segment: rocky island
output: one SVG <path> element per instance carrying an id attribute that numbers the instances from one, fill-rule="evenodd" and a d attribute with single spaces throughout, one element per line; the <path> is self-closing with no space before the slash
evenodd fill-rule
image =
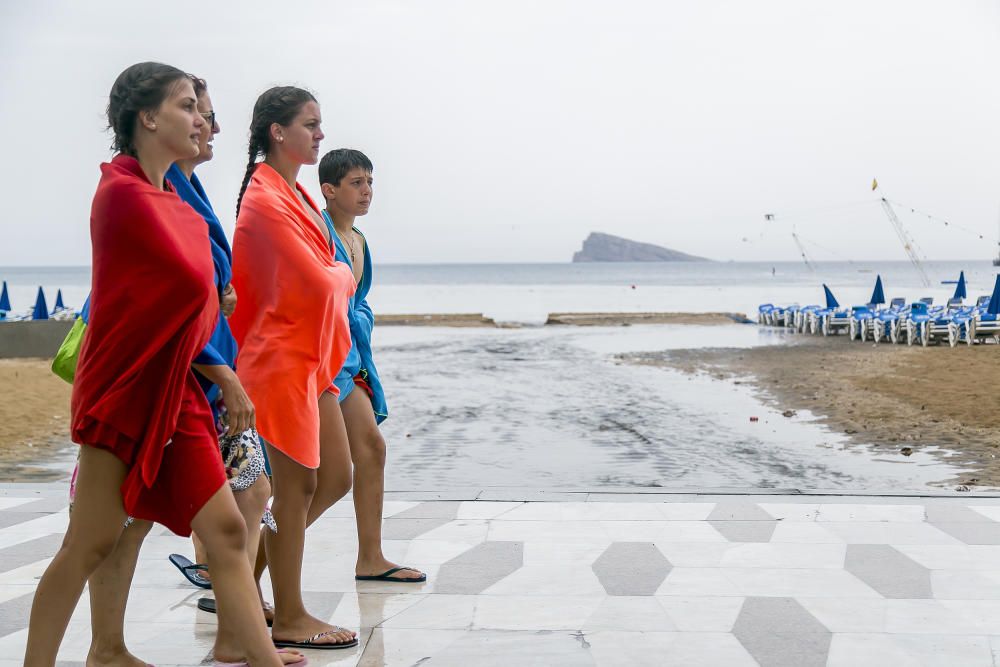
<path id="1" fill-rule="evenodd" d="M 582 249 L 573 255 L 572 262 L 679 262 L 712 261 L 706 258 L 691 255 L 678 251 L 652 244 L 639 242 L 608 234 L 593 232 L 583 242 Z"/>

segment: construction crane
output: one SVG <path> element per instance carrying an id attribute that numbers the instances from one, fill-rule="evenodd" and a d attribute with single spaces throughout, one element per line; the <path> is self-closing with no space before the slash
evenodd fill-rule
<path id="1" fill-rule="evenodd" d="M 802 259 L 807 267 L 810 271 L 815 273 L 815 269 L 810 262 L 806 253 L 805 248 L 796 232 L 793 230 L 791 233 L 792 237 L 797 245 L 801 255 Z"/>
<path id="2" fill-rule="evenodd" d="M 902 224 L 895 212 L 890 202 L 884 197 L 881 197 L 881 204 L 908 256 L 921 278 L 925 287 L 931 287 L 931 282 L 916 251 L 915 243 Z"/>

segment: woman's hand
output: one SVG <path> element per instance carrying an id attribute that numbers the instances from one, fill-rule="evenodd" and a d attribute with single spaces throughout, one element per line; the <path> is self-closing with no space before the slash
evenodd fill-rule
<path id="1" fill-rule="evenodd" d="M 228 419 L 228 430 L 226 435 L 233 436 L 255 427 L 255 410 L 254 406 L 235 373 L 230 372 L 226 379 L 218 382 L 226 408 Z"/>
<path id="2" fill-rule="evenodd" d="M 227 318 L 232 315 L 235 310 L 237 302 L 237 297 L 235 289 L 230 282 L 224 289 L 220 301 L 221 312 Z"/>

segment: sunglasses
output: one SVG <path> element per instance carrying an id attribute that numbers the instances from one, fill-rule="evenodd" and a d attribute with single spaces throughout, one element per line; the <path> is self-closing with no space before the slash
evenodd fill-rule
<path id="1" fill-rule="evenodd" d="M 210 128 L 214 128 L 216 123 L 216 112 L 213 111 L 209 112 L 201 112 L 200 114 L 205 120 L 209 124 Z"/>

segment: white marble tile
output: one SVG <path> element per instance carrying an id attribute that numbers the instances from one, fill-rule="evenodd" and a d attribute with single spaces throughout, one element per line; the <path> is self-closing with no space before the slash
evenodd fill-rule
<path id="1" fill-rule="evenodd" d="M 30 584 L 14 584 L 0 585 L 0 604 L 26 595 L 34 594 L 36 588 L 37 582 Z"/>
<path id="2" fill-rule="evenodd" d="M 885 632 L 892 634 L 980 635 L 987 634 L 983 629 L 959 608 L 953 605 L 949 606 L 938 600 L 887 600 Z"/>
<path id="3" fill-rule="evenodd" d="M 977 559 L 984 565 L 992 565 L 992 567 L 980 567 L 976 557 L 972 554 L 968 545 L 960 544 L 938 545 L 892 545 L 898 551 L 924 567 L 934 570 L 941 569 L 992 569 L 1000 567 L 1000 559 L 991 564 L 985 559 Z M 1000 547 L 991 547 L 996 550 L 1000 557 Z"/>
<path id="4" fill-rule="evenodd" d="M 583 624 L 582 629 L 587 634 L 597 631 L 661 632 L 673 631 L 678 629 L 657 598 L 650 596 L 637 597 L 627 596 L 607 596 L 596 610 Z"/>
<path id="5" fill-rule="evenodd" d="M 456 519 L 496 519 L 501 520 L 512 510 L 524 505 L 526 503 L 520 502 L 480 501 L 467 501 L 461 503 L 458 510 Z"/>
<path id="6" fill-rule="evenodd" d="M 614 542 L 652 542 L 660 538 L 667 526 L 670 526 L 677 522 L 649 521 L 599 521 L 609 539 Z M 637 505 L 641 503 L 629 503 Z"/>
<path id="7" fill-rule="evenodd" d="M 676 520 L 661 523 L 662 529 L 654 541 L 659 542 L 729 542 L 726 538 L 707 522 L 701 521 L 696 521 Z"/>
<path id="8" fill-rule="evenodd" d="M 984 636 L 904 635 L 857 633 L 853 634 L 835 634 L 832 640 L 827 663 L 828 667 L 883 667 L 888 664 L 897 667 L 980 667 L 993 664 L 989 639 Z"/>
<path id="9" fill-rule="evenodd" d="M 756 667 L 757 663 L 731 634 L 706 632 L 702 633 L 655 633 L 597 632 L 587 633 L 586 638 L 591 647 L 590 651 L 599 667 L 638 666 L 661 667 L 665 665 L 682 665 L 686 667 L 716 667 L 723 664 L 729 667 Z"/>
<path id="10" fill-rule="evenodd" d="M 427 598 L 427 594 L 422 594 L 411 591 L 398 591 L 394 593 L 345 593 L 328 621 L 355 630 L 360 627 L 374 627 L 402 612 L 411 608 Z"/>
<path id="11" fill-rule="evenodd" d="M 656 596 L 679 596 L 683 597 L 698 596 L 731 596 L 742 597 L 740 590 L 719 568 L 686 568 L 674 567 L 656 592 Z"/>
<path id="12" fill-rule="evenodd" d="M 843 569 L 847 545 L 835 544 L 799 544 L 777 543 L 746 543 L 733 545 L 724 555 L 720 564 L 724 567 L 760 568 L 802 568 Z"/>
<path id="13" fill-rule="evenodd" d="M 466 542 L 422 539 L 423 540 L 383 540 L 383 550 L 390 559 L 398 558 L 397 562 L 418 567 L 422 569 L 430 565 L 440 565 L 464 553 L 470 549 L 470 545 Z M 389 553 L 400 554 L 397 556 L 388 556 Z"/>
<path id="14" fill-rule="evenodd" d="M 659 503 L 618 503 L 596 502 L 560 502 L 556 503 L 534 502 L 525 504 L 505 514 L 501 520 L 556 521 L 654 521 L 663 520 L 664 516 Z"/>
<path id="15" fill-rule="evenodd" d="M 590 564 L 575 562 L 553 562 L 534 565 L 526 565 L 483 591 L 482 596 L 498 595 L 502 596 L 517 595 L 557 596 L 564 595 L 605 595 L 605 590 L 591 568 Z"/>
<path id="16" fill-rule="evenodd" d="M 799 522 L 808 522 L 815 521 L 818 515 L 820 506 L 818 503 L 758 503 L 758 506 L 777 520 Z"/>
<path id="17" fill-rule="evenodd" d="M 474 629 L 525 630 L 541 631 L 546 630 L 579 630 L 598 608 L 606 596 L 584 596 L 478 596 L 473 623 Z"/>
<path id="18" fill-rule="evenodd" d="M 934 598 L 941 599 L 973 600 L 978 599 L 1000 599 L 1000 574 L 990 572 L 963 570 L 933 570 L 931 574 L 931 582 Z"/>
<path id="19" fill-rule="evenodd" d="M 887 599 L 872 598 L 798 597 L 799 603 L 828 629 L 834 633 L 883 633 L 885 629 Z"/>
<path id="20" fill-rule="evenodd" d="M 465 631 L 452 630 L 402 629 L 397 628 L 389 629 L 376 628 L 366 643 L 363 653 L 356 663 L 360 667 L 391 667 L 407 665 L 415 665 L 442 651 L 465 635 Z M 311 655 L 324 652 L 312 651 L 310 655 L 310 667 L 315 664 Z M 345 653 L 344 649 L 326 653 Z"/>
<path id="21" fill-rule="evenodd" d="M 658 541 L 654 544 L 674 567 L 700 568 L 719 567 L 726 553 L 738 545 L 734 543 L 713 541 L 691 542 L 680 542 Z"/>
<path id="22" fill-rule="evenodd" d="M 755 568 L 720 568 L 719 572 L 729 579 L 743 596 L 783 597 L 816 597 L 877 598 L 881 597 L 877 592 L 846 571 L 827 569 L 777 569 Z"/>
<path id="23" fill-rule="evenodd" d="M 908 523 L 874 522 L 836 522 L 831 521 L 820 524 L 850 544 L 889 544 L 893 545 L 916 544 L 961 544 L 963 543 L 928 523 L 912 522 Z"/>
<path id="24" fill-rule="evenodd" d="M 923 505 L 855 504 L 821 504 L 816 520 L 820 522 L 897 522 L 908 523 L 925 521 L 926 513 Z"/>
<path id="25" fill-rule="evenodd" d="M 52 557 L 46 557 L 32 563 L 4 572 L 0 573 L 0 586 L 15 585 L 29 585 L 33 586 L 37 585 L 39 579 L 51 561 Z"/>
<path id="26" fill-rule="evenodd" d="M 386 619 L 380 627 L 389 628 L 459 630 L 471 629 L 474 614 L 479 597 L 470 595 L 449 595 L 441 594 L 423 596 L 415 603 Z"/>
<path id="27" fill-rule="evenodd" d="M 1000 505 L 970 505 L 968 508 L 994 521 L 1000 522 Z"/>
<path id="28" fill-rule="evenodd" d="M 600 523 L 592 521 L 541 521 L 499 520 L 491 522 L 487 539 L 492 541 L 552 542 L 575 541 L 590 541 L 607 545 L 611 542 Z"/>
<path id="29" fill-rule="evenodd" d="M 0 496 L 0 511 L 6 510 L 42 499 L 38 497 L 26 497 L 4 496 Z"/>
<path id="30" fill-rule="evenodd" d="M 656 599 L 666 612 L 678 630 L 684 632 L 731 632 L 745 599 L 740 597 L 685 596 L 657 596 Z"/>
<path id="31" fill-rule="evenodd" d="M 426 532 L 413 539 L 418 540 L 448 541 L 463 542 L 471 545 L 479 543 L 487 539 L 487 535 L 490 528 L 490 522 L 482 519 L 465 519 L 461 520 L 455 520 Z"/>
<path id="32" fill-rule="evenodd" d="M 569 541 L 560 543 L 531 541 L 524 543 L 523 548 L 524 566 L 557 563 L 579 563 L 589 566 L 601 556 L 608 547 L 608 543 L 603 541 L 596 543 L 585 541 Z"/>
<path id="33" fill-rule="evenodd" d="M 1000 600 L 992 599 L 988 600 L 938 600 L 942 606 L 964 617 L 968 626 L 978 628 L 981 634 L 986 634 L 995 636 L 1000 635 Z"/>
<path id="34" fill-rule="evenodd" d="M 846 542 L 844 538 L 828 529 L 828 525 L 820 524 L 816 522 L 778 522 L 771 537 L 770 543 L 802 543 L 825 544 L 842 544 Z"/>

